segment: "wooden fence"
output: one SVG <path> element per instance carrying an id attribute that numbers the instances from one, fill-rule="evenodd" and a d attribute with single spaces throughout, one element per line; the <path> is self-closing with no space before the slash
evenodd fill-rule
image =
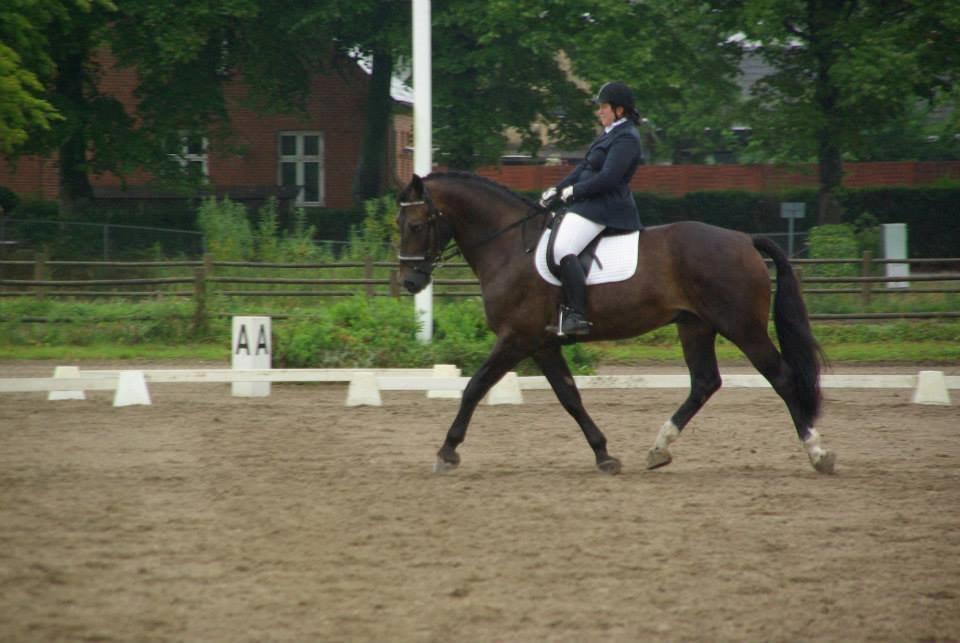
<path id="1" fill-rule="evenodd" d="M 41 252 L 32 260 L 0 260 L 0 297 L 78 297 L 82 298 L 193 297 L 199 319 L 205 315 L 210 293 L 228 297 L 329 297 L 350 296 L 361 293 L 367 296 L 405 296 L 400 287 L 397 263 L 371 260 L 324 263 L 277 263 L 214 261 L 209 255 L 200 261 L 116 262 L 48 260 Z M 837 259 L 796 259 L 791 262 L 800 277 L 805 296 L 856 295 L 862 305 L 868 306 L 877 295 L 960 294 L 960 272 L 923 273 L 891 277 L 874 274 L 886 263 L 926 266 L 960 268 L 960 258 L 876 259 L 868 252 L 859 258 Z M 446 265 L 440 272 L 455 273 L 463 277 L 433 279 L 437 298 L 479 296 L 478 282 L 464 263 Z M 838 313 L 811 314 L 811 319 L 832 320 L 960 318 L 960 311 Z M 54 269 L 95 271 L 129 269 L 141 271 L 180 271 L 187 274 L 168 277 L 65 279 L 50 278 Z M 264 272 L 306 271 L 330 273 L 330 276 L 311 278 L 262 276 L 242 274 L 249 270 Z M 830 276 L 806 275 L 817 271 L 812 267 L 825 265 L 856 266 L 854 275 Z M 6 273 L 12 270 L 31 274 L 30 278 L 7 278 Z M 908 287 L 882 288 L 889 283 L 907 283 Z M 363 276 L 336 276 L 344 269 Z"/>

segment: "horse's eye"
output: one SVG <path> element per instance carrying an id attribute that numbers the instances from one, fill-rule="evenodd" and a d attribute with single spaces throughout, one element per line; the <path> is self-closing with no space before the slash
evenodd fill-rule
<path id="1" fill-rule="evenodd" d="M 413 232 L 417 232 L 423 228 L 424 224 L 422 223 L 411 223 L 409 226 L 411 231 Z"/>

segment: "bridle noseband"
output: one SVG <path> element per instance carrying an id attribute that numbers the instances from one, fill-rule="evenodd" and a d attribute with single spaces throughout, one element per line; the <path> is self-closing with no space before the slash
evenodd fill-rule
<path id="1" fill-rule="evenodd" d="M 412 270 L 429 275 L 433 269 L 440 266 L 443 262 L 456 255 L 458 251 L 454 247 L 454 251 L 451 255 L 445 251 L 450 242 L 439 248 L 439 242 L 438 225 L 445 215 L 436 207 L 428 194 L 424 193 L 423 198 L 417 201 L 402 201 L 398 204 L 401 208 L 427 205 L 427 215 L 425 223 L 428 227 L 428 241 L 425 255 L 406 255 L 398 253 L 397 257 L 400 262 L 408 264 Z"/>

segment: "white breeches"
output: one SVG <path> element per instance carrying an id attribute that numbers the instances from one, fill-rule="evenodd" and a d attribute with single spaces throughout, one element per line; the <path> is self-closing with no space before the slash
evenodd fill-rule
<path id="1" fill-rule="evenodd" d="M 564 216 L 554 242 L 554 260 L 559 264 L 562 259 L 570 254 L 577 255 L 607 227 L 592 221 L 573 212 L 567 212 Z"/>

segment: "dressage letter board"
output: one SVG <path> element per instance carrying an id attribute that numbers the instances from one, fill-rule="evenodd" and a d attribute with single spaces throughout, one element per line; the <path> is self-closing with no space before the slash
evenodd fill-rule
<path id="1" fill-rule="evenodd" d="M 268 370 L 272 368 L 271 348 L 271 317 L 232 317 L 232 369 L 245 369 Z M 249 397 L 261 397 L 270 395 L 271 383 L 267 382 L 232 382 L 232 396 Z"/>

